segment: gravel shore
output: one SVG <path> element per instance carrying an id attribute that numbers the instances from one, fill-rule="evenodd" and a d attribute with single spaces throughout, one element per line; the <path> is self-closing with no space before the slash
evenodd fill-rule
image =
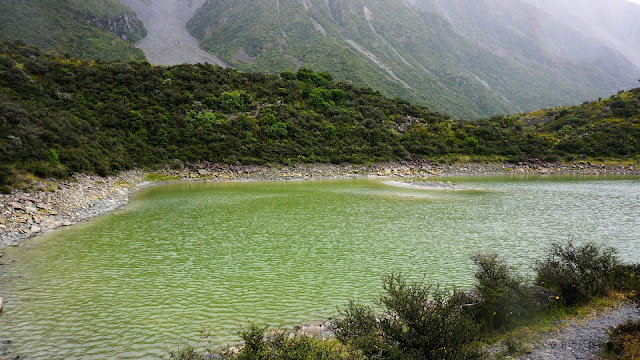
<path id="1" fill-rule="evenodd" d="M 557 359 L 574 360 L 598 359 L 604 345 L 609 337 L 606 331 L 629 320 L 640 321 L 640 313 L 635 304 L 623 303 L 619 307 L 599 313 L 586 320 L 573 320 L 569 321 L 558 329 L 551 332 L 539 343 L 534 345 L 531 353 L 518 358 L 524 360 L 538 360 Z"/>
<path id="2" fill-rule="evenodd" d="M 156 172 L 172 179 L 190 181 L 269 181 L 349 178 L 373 176 L 402 178 L 407 177 L 417 178 L 437 176 L 482 175 L 572 174 L 611 175 L 640 174 L 640 167 L 634 164 L 622 167 L 615 167 L 581 162 L 573 164 L 558 164 L 535 161 L 517 164 L 433 164 L 421 159 L 367 165 L 301 164 L 290 166 L 236 166 L 204 162 L 197 164 L 187 164 L 177 161 L 171 166 Z M 103 177 L 78 174 L 68 181 L 49 180 L 43 181 L 33 181 L 30 191 L 15 191 L 9 195 L 0 195 L 0 248 L 6 246 L 20 246 L 21 240 L 44 233 L 62 226 L 68 226 L 83 220 L 114 210 L 126 204 L 131 194 L 141 189 L 158 183 L 146 181 L 146 174 L 139 169 L 121 173 L 117 176 Z M 454 189 L 453 185 L 442 183 L 440 187 Z M 425 186 L 425 182 L 413 184 Z"/>

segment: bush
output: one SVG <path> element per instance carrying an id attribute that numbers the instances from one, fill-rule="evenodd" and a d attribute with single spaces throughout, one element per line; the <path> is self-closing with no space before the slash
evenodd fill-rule
<path id="1" fill-rule="evenodd" d="M 477 348 L 470 345 L 479 336 L 478 327 L 463 309 L 464 301 L 468 295 L 457 290 L 451 292 L 445 291 L 437 286 L 409 282 L 399 275 L 388 275 L 383 280 L 384 293 L 379 301 L 385 312 L 380 318 L 376 318 L 371 310 L 365 307 L 354 306 L 352 302 L 342 313 L 346 318 L 337 320 L 334 324 L 336 333 L 340 340 L 357 347 L 370 358 L 403 359 L 480 359 L 484 354 Z"/>
<path id="2" fill-rule="evenodd" d="M 562 301 L 567 305 L 572 305 L 586 302 L 594 297 L 607 294 L 607 292 L 614 288 L 615 282 L 614 269 L 621 265 L 614 248 L 605 248 L 593 243 L 589 243 L 579 246 L 574 245 L 572 240 L 565 244 L 552 244 L 548 252 L 547 258 L 536 262 L 535 267 L 537 284 L 558 293 Z"/>
<path id="3" fill-rule="evenodd" d="M 170 353 L 170 359 L 173 360 L 202 360 L 207 359 L 204 354 L 197 351 L 193 348 L 192 347 L 189 347 L 173 352 Z"/>
<path id="4" fill-rule="evenodd" d="M 15 175 L 12 168 L 10 166 L 6 165 L 0 164 L 0 185 L 11 185 L 13 180 L 14 180 Z"/>
<path id="5" fill-rule="evenodd" d="M 245 343 L 244 347 L 237 353 L 222 354 L 222 359 L 247 360 L 314 360 L 318 359 L 347 360 L 362 360 L 365 358 L 356 352 L 352 352 L 347 348 L 343 346 L 336 341 L 328 341 L 303 335 L 290 335 L 282 331 L 278 332 L 269 336 L 265 336 L 268 326 L 263 327 L 252 325 L 244 330 L 241 335 Z"/>
<path id="6" fill-rule="evenodd" d="M 609 330 L 610 339 L 606 346 L 607 351 L 616 355 L 615 358 L 620 359 L 633 359 L 636 354 L 640 353 L 640 321 L 634 321 L 630 320 Z"/>
<path id="7" fill-rule="evenodd" d="M 477 281 L 474 291 L 479 299 L 479 305 L 474 309 L 476 319 L 487 328 L 495 329 L 507 326 L 517 319 L 527 315 L 534 311 L 532 307 L 531 293 L 525 285 L 524 279 L 514 275 L 505 262 L 495 254 L 477 254 L 471 258 L 477 266 L 475 277 Z"/>
<path id="8" fill-rule="evenodd" d="M 353 301 L 350 301 L 340 312 L 341 318 L 335 319 L 332 325 L 336 337 L 342 344 L 347 344 L 359 350 L 368 358 L 394 357 L 390 354 L 392 354 L 398 351 L 386 343 L 376 315 L 371 307 L 365 306 L 358 304 Z"/>

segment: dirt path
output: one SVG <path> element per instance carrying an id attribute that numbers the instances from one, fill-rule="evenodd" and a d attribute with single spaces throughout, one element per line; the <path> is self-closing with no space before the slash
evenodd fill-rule
<path id="1" fill-rule="evenodd" d="M 137 43 L 136 47 L 142 49 L 150 62 L 159 65 L 173 65 L 185 63 L 202 63 L 206 62 L 226 67 L 230 66 L 214 55 L 206 52 L 199 48 L 198 40 L 191 35 L 186 28 L 186 24 L 205 0 L 118 0 L 122 3 L 131 8 L 146 27 L 148 35 Z"/>
<path id="2" fill-rule="evenodd" d="M 556 331 L 554 331 L 540 343 L 533 346 L 533 352 L 520 357 L 521 360 L 536 360 L 559 359 L 569 360 L 576 359 L 598 359 L 603 346 L 608 339 L 608 335 L 606 331 L 609 327 L 614 327 L 631 319 L 636 320 L 640 320 L 640 313 L 637 307 L 631 304 L 624 304 L 617 308 L 608 310 L 591 319 L 585 320 L 575 320 L 569 321 L 567 325 Z"/>

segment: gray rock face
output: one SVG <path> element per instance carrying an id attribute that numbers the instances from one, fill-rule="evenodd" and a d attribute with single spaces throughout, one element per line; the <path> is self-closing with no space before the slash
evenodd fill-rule
<path id="1" fill-rule="evenodd" d="M 230 66 L 214 55 L 200 49 L 198 40 L 191 35 L 186 28 L 186 24 L 203 2 L 202 0 L 118 0 L 123 4 L 135 11 L 138 17 L 144 24 L 148 35 L 134 45 L 143 50 L 147 58 L 151 63 L 159 65 L 174 65 L 186 63 L 203 63 L 207 62 L 225 67 Z"/>

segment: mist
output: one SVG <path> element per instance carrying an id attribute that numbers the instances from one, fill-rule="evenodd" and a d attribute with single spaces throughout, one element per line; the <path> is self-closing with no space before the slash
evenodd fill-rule
<path id="1" fill-rule="evenodd" d="M 479 2 L 475 0 L 406 0 L 411 4 L 417 6 L 423 10 L 439 12 L 451 21 L 455 23 L 455 16 L 450 16 L 449 11 L 462 8 L 478 6 L 495 7 L 509 10 L 509 16 L 513 16 L 514 10 L 522 16 L 522 12 L 529 15 L 528 23 L 514 23 L 515 27 L 537 25 L 537 29 L 524 29 L 524 31 L 534 30 L 540 33 L 540 37 L 536 40 L 543 46 L 545 51 L 558 55 L 568 52 L 575 56 L 590 56 L 587 51 L 582 55 L 580 49 L 570 49 L 576 41 L 576 35 L 570 32 L 579 33 L 582 37 L 602 44 L 614 52 L 622 55 L 640 71 L 640 4 L 640 0 L 495 0 Z M 591 56 L 602 56 L 602 54 L 591 54 Z M 550 23 L 549 19 L 555 20 L 555 24 Z M 482 19 L 482 21 L 489 21 L 492 19 Z"/>

